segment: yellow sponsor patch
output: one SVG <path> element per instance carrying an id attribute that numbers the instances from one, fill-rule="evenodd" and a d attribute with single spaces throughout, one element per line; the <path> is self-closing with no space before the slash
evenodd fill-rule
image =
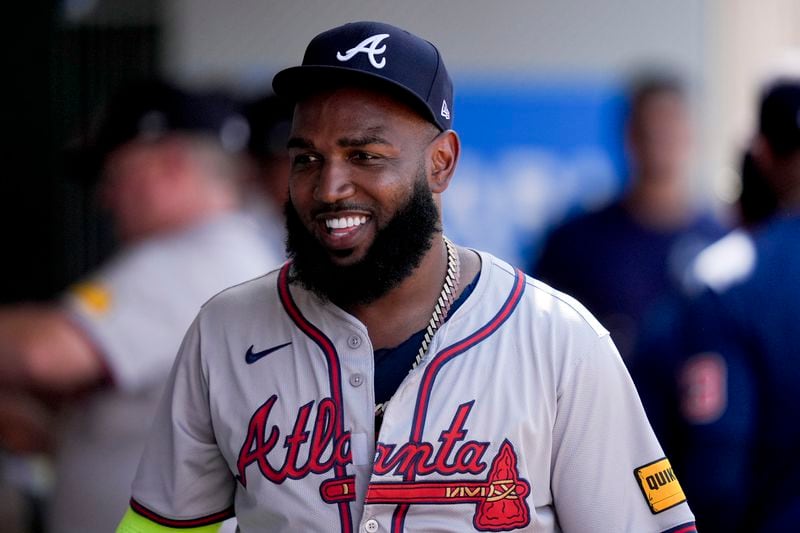
<path id="1" fill-rule="evenodd" d="M 106 288 L 98 284 L 86 282 L 75 285 L 70 290 L 88 310 L 96 314 L 103 314 L 109 310 L 111 305 L 111 294 Z"/>
<path id="2" fill-rule="evenodd" d="M 653 514 L 660 513 L 687 500 L 667 458 L 663 458 L 635 469 L 634 474 Z"/>

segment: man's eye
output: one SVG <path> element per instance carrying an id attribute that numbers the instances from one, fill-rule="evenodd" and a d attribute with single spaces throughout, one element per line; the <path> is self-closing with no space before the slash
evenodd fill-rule
<path id="1" fill-rule="evenodd" d="M 368 153 L 362 152 L 357 152 L 351 155 L 351 159 L 357 161 L 370 161 L 378 159 L 376 155 Z"/>
<path id="2" fill-rule="evenodd" d="M 312 154 L 297 154 L 292 160 L 293 165 L 306 165 L 311 164 L 318 161 L 319 159 L 318 157 Z"/>

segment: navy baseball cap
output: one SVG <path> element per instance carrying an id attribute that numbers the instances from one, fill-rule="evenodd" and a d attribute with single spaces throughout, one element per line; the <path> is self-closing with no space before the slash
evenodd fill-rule
<path id="1" fill-rule="evenodd" d="M 126 142 L 136 139 L 156 141 L 173 132 L 206 134 L 218 141 L 226 151 L 237 152 L 245 147 L 249 137 L 249 127 L 240 110 L 240 103 L 223 92 L 196 92 L 186 91 L 161 80 L 144 80 L 126 85 L 118 91 L 105 111 L 105 119 L 101 125 L 98 137 L 100 154 L 105 155 Z"/>
<path id="2" fill-rule="evenodd" d="M 250 125 L 250 138 L 247 148 L 249 153 L 258 159 L 263 160 L 286 154 L 286 142 L 289 137 L 294 104 L 273 94 L 266 94 L 248 103 L 243 107 L 244 115 Z"/>
<path id="3" fill-rule="evenodd" d="M 759 120 L 759 131 L 764 137 L 775 152 L 781 155 L 785 155 L 800 148 L 800 80 L 788 79 L 783 79 L 775 82 L 767 88 L 762 97 Z"/>
<path id="4" fill-rule="evenodd" d="M 453 90 L 452 82 L 439 52 L 433 44 L 402 29 L 385 23 L 364 21 L 345 24 L 317 35 L 308 45 L 301 66 L 291 67 L 277 73 L 273 79 L 273 87 L 277 95 L 295 100 L 327 84 L 360 84 L 381 85 L 409 98 L 409 102 L 417 108 L 423 116 L 443 131 L 452 128 Z"/>

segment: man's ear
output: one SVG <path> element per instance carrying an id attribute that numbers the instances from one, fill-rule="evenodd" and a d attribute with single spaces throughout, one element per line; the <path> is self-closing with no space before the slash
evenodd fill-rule
<path id="1" fill-rule="evenodd" d="M 428 180 L 430 188 L 433 193 L 441 193 L 446 190 L 454 173 L 459 155 L 460 151 L 460 140 L 457 134 L 452 130 L 448 130 L 439 134 L 431 143 L 428 148 L 429 171 Z"/>

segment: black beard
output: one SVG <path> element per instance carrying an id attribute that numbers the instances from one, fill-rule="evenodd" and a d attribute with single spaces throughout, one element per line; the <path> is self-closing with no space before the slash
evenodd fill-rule
<path id="1" fill-rule="evenodd" d="M 290 280 L 298 282 L 324 300 L 333 302 L 343 308 L 373 302 L 406 279 L 420 264 L 426 252 L 431 248 L 434 235 L 440 231 L 439 214 L 430 189 L 422 174 L 422 179 L 417 179 L 413 192 L 408 201 L 383 228 L 378 229 L 373 242 L 363 259 L 352 265 L 342 266 L 332 263 L 329 253 L 303 224 L 294 206 L 288 201 L 285 206 L 287 234 L 286 245 L 287 255 L 293 262 Z"/>

